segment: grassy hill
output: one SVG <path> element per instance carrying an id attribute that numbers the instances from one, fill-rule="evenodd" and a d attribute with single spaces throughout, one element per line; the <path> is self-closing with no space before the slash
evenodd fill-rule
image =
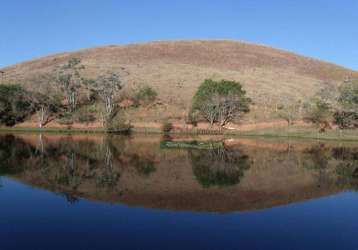
<path id="1" fill-rule="evenodd" d="M 158 92 L 158 100 L 155 104 L 150 106 L 128 111 L 131 121 L 160 121 L 164 119 L 181 120 L 187 113 L 190 108 L 192 98 L 197 88 L 204 79 L 210 78 L 216 80 L 226 79 L 240 81 L 255 104 L 250 113 L 246 118 L 245 122 L 273 120 L 277 118 L 276 107 L 287 99 L 291 102 L 307 100 L 319 89 L 327 84 L 340 85 L 346 77 L 358 78 L 358 72 L 354 71 L 332 64 L 269 47 L 234 41 L 170 41 L 120 46 L 110 46 L 83 50 L 76 52 L 59 54 L 37 59 L 1 69 L 4 73 L 0 83 L 20 83 L 29 90 L 36 89 L 44 92 L 55 91 L 56 85 L 51 76 L 56 68 L 61 66 L 73 57 L 80 58 L 85 68 L 83 75 L 89 78 L 95 78 L 98 74 L 108 71 L 120 72 L 124 69 L 127 73 L 122 76 L 126 86 L 124 91 L 128 93 L 142 85 L 149 85 Z"/>

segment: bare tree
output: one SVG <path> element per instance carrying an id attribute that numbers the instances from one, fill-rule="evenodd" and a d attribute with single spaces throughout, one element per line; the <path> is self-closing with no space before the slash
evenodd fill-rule
<path id="1" fill-rule="evenodd" d="M 198 105 L 198 108 L 205 119 L 209 122 L 211 126 L 217 121 L 217 115 L 218 111 L 217 109 L 217 105 L 210 100 L 206 100 Z"/>
<path id="2" fill-rule="evenodd" d="M 286 121 L 288 126 L 289 127 L 297 117 L 300 111 L 301 103 L 300 101 L 295 101 L 294 99 L 287 96 L 286 96 L 281 100 L 282 102 L 283 103 L 278 106 L 278 117 Z"/>
<path id="3" fill-rule="evenodd" d="M 250 99 L 246 98 L 247 97 L 242 98 L 236 95 L 224 95 L 214 94 L 211 98 L 201 103 L 199 108 L 206 120 L 212 125 L 217 122 L 222 126 L 226 125 L 229 122 L 236 118 L 240 118 L 242 114 L 248 112 L 249 107 Z"/>
<path id="4" fill-rule="evenodd" d="M 220 126 L 224 126 L 225 125 L 229 122 L 235 119 L 241 118 L 241 116 L 245 113 L 249 111 L 249 106 L 248 106 L 251 101 L 251 100 L 245 97 L 243 99 L 241 96 L 233 95 L 230 95 L 226 96 L 216 96 L 215 99 L 217 99 L 218 111 L 218 120 L 220 124 Z"/>
<path id="5" fill-rule="evenodd" d="M 55 105 L 42 103 L 40 106 L 38 113 L 38 122 L 39 128 L 41 128 L 50 122 L 55 118 L 56 109 L 58 109 L 54 106 Z"/>

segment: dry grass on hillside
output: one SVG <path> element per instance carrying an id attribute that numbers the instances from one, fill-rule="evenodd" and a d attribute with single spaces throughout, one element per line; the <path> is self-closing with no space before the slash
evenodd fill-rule
<path id="1" fill-rule="evenodd" d="M 211 78 L 217 80 L 225 79 L 241 81 L 256 104 L 247 119 L 256 120 L 268 120 L 276 118 L 275 108 L 283 102 L 283 98 L 287 96 L 291 102 L 299 100 L 305 101 L 327 82 L 338 85 L 347 77 L 358 77 L 358 73 L 342 67 L 268 47 L 231 41 L 177 41 L 175 42 L 156 42 L 143 44 L 123 46 L 112 46 L 82 50 L 78 52 L 59 54 L 16 65 L 3 69 L 5 75 L 1 82 L 18 82 L 30 89 L 48 89 L 52 71 L 72 57 L 79 57 L 87 68 L 84 72 L 85 77 L 93 77 L 106 71 L 120 71 L 123 66 L 130 75 L 122 76 L 127 84 L 126 91 L 145 84 L 151 86 L 159 93 L 160 105 L 129 111 L 131 119 L 136 121 L 162 120 L 166 118 L 175 119 L 180 119 L 184 117 L 190 108 L 192 98 L 198 86 L 204 79 Z"/>

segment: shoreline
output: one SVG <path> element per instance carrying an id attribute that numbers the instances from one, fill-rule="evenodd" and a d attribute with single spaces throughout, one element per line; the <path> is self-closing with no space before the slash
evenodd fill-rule
<path id="1" fill-rule="evenodd" d="M 18 132 L 27 133 L 49 133 L 72 134 L 123 134 L 121 135 L 130 134 L 137 134 L 175 135 L 201 135 L 216 136 L 214 135 L 254 138 L 301 139 L 333 141 L 345 141 L 358 142 L 358 130 L 329 130 L 323 133 L 319 133 L 317 129 L 298 126 L 284 129 L 278 127 L 265 130 L 240 131 L 238 130 L 202 130 L 198 129 L 182 130 L 175 130 L 169 133 L 165 133 L 159 129 L 155 128 L 133 128 L 129 131 L 108 131 L 102 128 L 41 128 L 19 127 L 0 127 L 0 132 L 10 132 L 14 133 Z"/>

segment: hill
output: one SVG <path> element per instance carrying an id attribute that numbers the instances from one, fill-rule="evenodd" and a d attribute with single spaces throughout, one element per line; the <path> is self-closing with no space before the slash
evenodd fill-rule
<path id="1" fill-rule="evenodd" d="M 159 101 L 154 105 L 128 111 L 132 121 L 140 122 L 159 121 L 166 119 L 180 120 L 185 117 L 191 105 L 191 101 L 197 88 L 204 79 L 210 78 L 216 80 L 226 79 L 240 81 L 255 104 L 250 113 L 246 118 L 246 122 L 257 120 L 264 121 L 276 119 L 277 106 L 285 100 L 291 102 L 304 101 L 311 97 L 317 90 L 329 84 L 337 86 L 347 78 L 358 78 L 358 72 L 329 63 L 288 52 L 264 46 L 234 41 L 177 41 L 155 42 L 131 45 L 102 47 L 82 50 L 77 52 L 58 54 L 22 63 L 2 69 L 4 73 L 1 79 L 1 83 L 20 83 L 28 89 L 36 89 L 44 92 L 53 91 L 56 85 L 51 79 L 54 70 L 64 64 L 72 57 L 80 58 L 85 68 L 83 75 L 89 78 L 94 78 L 99 74 L 110 70 L 115 72 L 124 69 L 127 73 L 122 76 L 126 86 L 125 91 L 130 91 L 142 85 L 148 85 L 157 91 Z"/>

